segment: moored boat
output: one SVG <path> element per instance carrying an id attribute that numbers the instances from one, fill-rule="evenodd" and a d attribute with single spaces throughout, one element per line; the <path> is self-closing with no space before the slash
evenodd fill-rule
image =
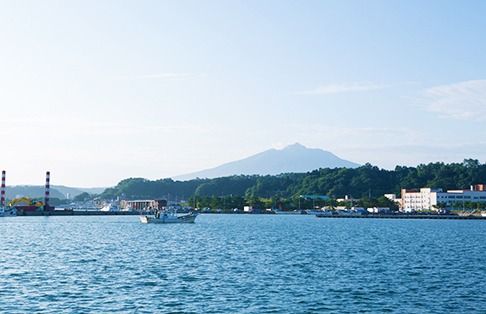
<path id="1" fill-rule="evenodd" d="M 155 211 L 155 214 L 152 216 L 140 216 L 141 222 L 144 223 L 194 223 L 197 216 L 197 214 L 191 213 L 184 215 L 176 215 L 174 211 L 169 213 L 166 211 Z"/>
<path id="2" fill-rule="evenodd" d="M 359 211 L 355 211 L 346 209 L 347 210 L 338 210 L 338 214 L 340 215 L 347 216 L 361 216 L 362 214 L 363 213 Z"/>
<path id="3" fill-rule="evenodd" d="M 331 210 L 324 210 L 319 213 L 316 213 L 315 216 L 318 217 L 326 217 L 334 215 L 337 215 L 337 213 Z"/>
<path id="4" fill-rule="evenodd" d="M 325 215 L 329 213 L 330 214 L 332 214 L 332 211 L 318 210 L 306 210 L 307 214 L 314 215 L 325 214 Z"/>
<path id="5" fill-rule="evenodd" d="M 17 211 L 16 209 L 12 207 L 0 206 L 0 217 L 12 217 L 17 216 Z"/>
<path id="6" fill-rule="evenodd" d="M 118 205 L 113 203 L 108 203 L 110 204 L 107 204 L 99 210 L 102 211 L 120 211 L 120 207 Z"/>
<path id="7" fill-rule="evenodd" d="M 298 215 L 302 214 L 302 211 L 295 210 L 293 211 L 285 211 L 278 209 L 277 209 L 273 211 L 277 214 L 292 215 Z"/>

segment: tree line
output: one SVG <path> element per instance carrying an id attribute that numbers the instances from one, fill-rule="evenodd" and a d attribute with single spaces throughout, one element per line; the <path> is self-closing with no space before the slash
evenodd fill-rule
<path id="1" fill-rule="evenodd" d="M 296 208 L 298 200 L 303 209 L 301 195 L 320 195 L 329 197 L 331 200 L 318 199 L 321 206 L 347 195 L 351 198 L 358 199 L 365 208 L 369 205 L 384 207 L 388 202 L 383 198 L 383 194 L 396 194 L 399 198 L 401 189 L 419 189 L 424 187 L 441 188 L 445 191 L 452 189 L 467 189 L 472 185 L 486 183 L 486 164 L 481 164 L 477 159 L 466 159 L 461 163 L 446 164 L 442 162 L 423 164 L 416 167 L 396 166 L 394 170 L 381 169 L 368 163 L 358 168 L 323 168 L 305 173 L 287 173 L 276 175 L 238 175 L 209 179 L 203 179 L 199 178 L 186 181 L 175 181 L 171 179 L 162 179 L 153 181 L 141 178 L 131 178 L 120 181 L 115 187 L 106 189 L 99 197 L 103 199 L 115 199 L 119 197 L 130 199 L 155 199 L 188 200 L 191 205 L 195 202 L 191 197 L 196 196 L 196 202 L 203 207 L 222 208 L 241 208 L 243 204 L 259 208 L 270 207 L 276 204 L 289 208 Z M 309 208 L 307 202 L 305 208 Z"/>
<path id="2" fill-rule="evenodd" d="M 387 207 L 393 210 L 399 210 L 399 205 L 384 196 L 377 198 L 364 197 L 355 202 L 347 200 L 343 201 L 338 201 L 335 199 L 325 199 L 318 197 L 314 199 L 307 197 L 301 197 L 283 198 L 276 196 L 269 198 L 261 198 L 256 196 L 248 197 L 235 196 L 231 195 L 225 196 L 202 196 L 194 195 L 189 198 L 188 205 L 197 208 L 203 208 L 220 209 L 224 211 L 229 211 L 236 208 L 240 210 L 247 206 L 259 209 L 268 209 L 288 211 L 315 209 L 319 209 L 325 206 L 332 209 L 341 206 L 348 208 L 355 206 L 364 208 L 377 207 Z"/>

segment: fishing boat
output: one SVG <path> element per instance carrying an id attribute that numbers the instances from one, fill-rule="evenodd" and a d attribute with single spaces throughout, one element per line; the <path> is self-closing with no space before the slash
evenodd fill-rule
<path id="1" fill-rule="evenodd" d="M 331 210 L 324 210 L 320 213 L 316 213 L 315 216 L 319 218 L 320 217 L 327 217 L 335 215 L 339 214 L 338 213 Z"/>
<path id="2" fill-rule="evenodd" d="M 11 207 L 0 206 L 0 217 L 12 217 L 17 216 L 17 210 L 15 208 Z"/>
<path id="3" fill-rule="evenodd" d="M 107 204 L 103 207 L 100 209 L 98 210 L 103 211 L 120 211 L 120 208 L 118 204 L 113 203 L 109 203 Z"/>
<path id="4" fill-rule="evenodd" d="M 176 215 L 175 211 L 167 212 L 169 211 L 160 211 L 156 210 L 154 216 L 140 216 L 141 222 L 144 223 L 194 223 L 197 216 L 197 214 L 190 213 L 185 215 Z"/>
<path id="5" fill-rule="evenodd" d="M 353 210 L 347 209 L 343 209 L 345 210 L 340 209 L 339 211 L 338 209 L 338 214 L 344 216 L 361 216 L 363 213 L 360 211 Z"/>

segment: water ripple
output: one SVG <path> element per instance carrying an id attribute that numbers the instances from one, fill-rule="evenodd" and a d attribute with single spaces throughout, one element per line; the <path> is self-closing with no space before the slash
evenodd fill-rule
<path id="1" fill-rule="evenodd" d="M 482 300 L 485 291 L 486 263 L 484 236 L 486 232 L 482 221 L 445 221 L 330 219 L 317 219 L 310 216 L 248 215 L 201 215 L 195 225 L 142 225 L 136 217 L 19 217 L 0 220 L 0 261 L 2 265 L 0 272 L 0 312 L 11 313 L 91 313 L 95 312 L 138 313 L 451 313 L 486 313 L 486 306 Z"/>

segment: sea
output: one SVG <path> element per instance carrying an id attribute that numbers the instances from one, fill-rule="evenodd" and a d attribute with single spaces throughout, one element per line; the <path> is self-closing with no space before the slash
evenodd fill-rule
<path id="1" fill-rule="evenodd" d="M 486 221 L 328 218 L 317 218 L 312 215 L 260 215 L 200 214 L 194 224 L 142 224 L 138 216 L 97 216 L 13 217 L 0 219 L 0 313 L 486 313 Z"/>

